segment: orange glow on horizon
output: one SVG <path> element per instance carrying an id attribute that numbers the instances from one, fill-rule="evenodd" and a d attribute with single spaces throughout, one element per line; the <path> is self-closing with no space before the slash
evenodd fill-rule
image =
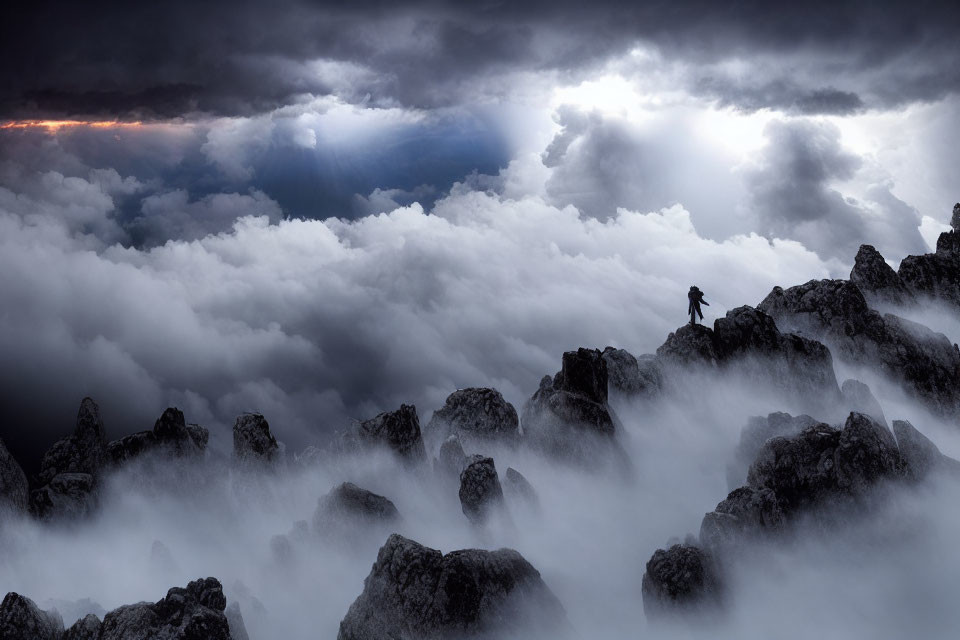
<path id="1" fill-rule="evenodd" d="M 2 123 L 0 123 L 0 130 L 7 129 L 19 129 L 42 128 L 52 133 L 64 128 L 73 127 L 108 128 L 137 128 L 143 126 L 140 121 L 133 122 L 119 121 L 96 121 L 74 120 L 15 120 Z"/>

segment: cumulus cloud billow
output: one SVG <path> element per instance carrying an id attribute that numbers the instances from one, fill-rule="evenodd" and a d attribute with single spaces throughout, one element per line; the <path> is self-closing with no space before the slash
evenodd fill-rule
<path id="1" fill-rule="evenodd" d="M 700 237 L 681 206 L 650 213 L 625 211 L 605 222 L 582 218 L 573 207 L 555 208 L 536 196 L 516 200 L 463 187 L 440 201 L 429 214 L 416 204 L 352 222 L 289 220 L 270 225 L 268 216 L 240 218 L 231 231 L 142 250 L 111 246 L 90 252 L 88 239 L 56 216 L 35 218 L 7 208 L 3 213 L 3 292 L 9 311 L 3 315 L 4 401 L 17 416 L 35 410 L 37 428 L 50 430 L 68 415 L 78 393 L 101 397 L 122 430 L 137 430 L 167 404 L 185 405 L 199 421 L 225 425 L 239 411 L 256 409 L 271 415 L 281 436 L 301 443 L 324 437 L 350 417 L 364 418 L 406 402 L 417 402 L 428 412 L 457 387 L 493 384 L 518 403 L 555 364 L 556 353 L 581 344 L 626 346 L 640 352 L 654 349 L 664 334 L 682 322 L 687 282 L 696 281 L 713 296 L 715 311 L 759 299 L 776 283 L 827 275 L 831 268 L 799 244 L 745 235 L 718 242 Z M 185 204 L 183 194 L 174 193 L 149 205 L 180 211 L 200 225 L 221 206 L 258 206 L 257 196 L 233 196 Z"/>

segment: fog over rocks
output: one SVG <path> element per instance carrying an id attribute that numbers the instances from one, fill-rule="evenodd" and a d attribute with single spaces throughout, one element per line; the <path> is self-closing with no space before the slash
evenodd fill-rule
<path id="1" fill-rule="evenodd" d="M 654 627 L 661 636 L 766 638 L 779 621 L 766 610 L 811 603 L 810 584 L 832 595 L 819 616 L 794 627 L 802 636 L 830 631 L 849 638 L 874 628 L 900 629 L 909 613 L 895 605 L 927 579 L 951 593 L 956 566 L 942 544 L 955 524 L 952 507 L 960 479 L 960 432 L 928 410 L 953 375 L 948 367 L 932 371 L 935 393 L 915 402 L 875 392 L 855 378 L 836 384 L 846 357 L 842 327 L 879 317 L 884 331 L 866 332 L 875 348 L 862 350 L 857 365 L 888 377 L 883 353 L 914 349 L 932 359 L 944 357 L 943 338 L 920 339 L 933 333 L 878 314 L 851 281 L 813 282 L 810 295 L 839 294 L 829 321 L 797 311 L 805 294 L 781 293 L 791 302 L 773 306 L 779 317 L 760 308 L 736 307 L 708 326 L 682 326 L 668 335 L 657 353 L 635 356 L 623 348 L 564 350 L 559 374 L 545 377 L 514 426 L 505 395 L 491 386 L 441 393 L 437 419 L 460 425 L 445 440 L 425 438 L 413 404 L 354 423 L 335 442 L 316 441 L 297 455 L 287 456 L 263 413 L 239 415 L 232 443 L 186 421 L 185 412 L 169 407 L 150 430 L 109 442 L 97 405 L 85 398 L 76 427 L 37 468 L 54 474 L 46 484 L 34 477 L 33 495 L 47 497 L 60 518 L 47 524 L 42 508 L 0 521 L 0 587 L 33 598 L 94 599 L 111 609 L 105 616 L 63 620 L 70 638 L 111 638 L 123 629 L 180 637 L 202 627 L 209 638 L 305 638 L 338 633 L 343 638 L 433 637 L 550 638 L 575 634 L 613 640 Z M 935 637 L 952 627 L 952 606 L 934 596 L 932 616 L 909 620 Z M 156 603 L 129 604 L 200 574 L 220 577 L 178 588 Z M 874 607 L 870 620 L 839 622 L 850 607 Z M 849 544 L 870 560 L 854 570 L 843 564 Z M 860 580 L 858 590 L 844 582 L 872 572 L 887 579 Z M 20 606 L 23 620 L 44 620 L 46 615 Z M 170 561 L 155 562 L 158 539 Z M 701 614 L 709 614 L 713 628 L 696 627 Z M 477 424 L 495 437 L 473 437 Z M 321 533 L 337 528 L 340 543 Z"/>

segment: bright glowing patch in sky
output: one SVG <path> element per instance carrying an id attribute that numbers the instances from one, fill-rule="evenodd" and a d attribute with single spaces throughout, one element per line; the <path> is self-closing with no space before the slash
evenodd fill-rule
<path id="1" fill-rule="evenodd" d="M 107 128 L 119 128 L 138 127 L 142 126 L 142 122 L 102 121 L 68 120 L 19 120 L 15 121 L 10 121 L 0 124 L 0 129 L 26 129 L 41 128 L 53 132 L 63 128 L 76 127 Z"/>

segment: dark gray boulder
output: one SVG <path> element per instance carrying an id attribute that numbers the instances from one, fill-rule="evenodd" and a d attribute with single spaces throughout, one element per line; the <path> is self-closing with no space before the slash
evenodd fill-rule
<path id="1" fill-rule="evenodd" d="M 903 462 L 906 476 L 913 481 L 919 481 L 924 479 L 932 473 L 946 471 L 955 474 L 960 474 L 960 462 L 941 453 L 938 447 L 918 430 L 908 421 L 894 420 L 893 425 L 893 430 Z"/>
<path id="2" fill-rule="evenodd" d="M 953 208 L 951 222 L 951 226 L 953 231 L 960 231 L 960 203 L 956 203 Z"/>
<path id="3" fill-rule="evenodd" d="M 171 588 L 163 599 L 155 603 L 142 603 L 123 606 L 108 613 L 103 619 L 98 640 L 141 640 L 148 638 L 159 640 L 231 640 L 229 624 L 224 613 L 226 602 L 220 583 L 213 577 L 190 582 L 186 588 Z"/>
<path id="4" fill-rule="evenodd" d="M 686 324 L 669 334 L 666 340 L 657 350 L 657 356 L 661 361 L 670 365 L 683 366 L 694 364 L 701 366 L 706 364 L 715 366 L 719 364 L 720 357 L 717 353 L 713 330 L 701 324 L 694 325 Z"/>
<path id="5" fill-rule="evenodd" d="M 107 460 L 105 431 L 98 407 L 92 399 L 88 397 L 82 400 L 78 413 L 75 428 L 72 435 L 57 442 L 47 451 L 43 457 L 38 477 L 40 484 L 47 484 L 59 473 L 82 473 L 96 476 Z"/>
<path id="6" fill-rule="evenodd" d="M 313 519 L 313 530 L 321 536 L 340 535 L 353 535 L 372 528 L 379 534 L 381 530 L 395 527 L 400 520 L 400 515 L 393 502 L 385 497 L 359 487 L 352 483 L 344 482 L 319 499 Z"/>
<path id="7" fill-rule="evenodd" d="M 676 376 L 682 375 L 676 368 L 684 369 L 693 366 L 710 371 L 714 368 L 736 367 L 737 373 L 819 410 L 836 403 L 840 396 L 830 351 L 822 343 L 795 334 L 781 332 L 773 318 L 759 309 L 743 306 L 727 312 L 725 316 L 715 320 L 713 330 L 701 325 L 687 325 L 670 334 L 664 344 L 657 350 L 658 358 Z"/>
<path id="8" fill-rule="evenodd" d="M 706 610 L 717 606 L 722 600 L 721 584 L 712 559 L 704 550 L 690 544 L 675 544 L 666 550 L 658 548 L 647 563 L 642 582 L 642 596 L 644 612 L 649 621 L 678 614 L 687 614 L 700 610 Z"/>
<path id="9" fill-rule="evenodd" d="M 442 475 L 459 477 L 467 463 L 467 457 L 457 435 L 451 435 L 440 446 L 438 457 L 435 461 L 434 466 L 436 472 Z"/>
<path id="10" fill-rule="evenodd" d="M 740 486 L 746 482 L 748 469 L 755 459 L 766 441 L 774 437 L 793 436 L 799 433 L 806 428 L 816 425 L 818 421 L 811 417 L 803 414 L 795 416 L 782 412 L 774 412 L 765 417 L 759 416 L 750 417 L 747 424 L 741 431 L 740 439 L 732 460 L 727 466 L 727 478 L 728 486 L 732 489 Z"/>
<path id="11" fill-rule="evenodd" d="M 702 520 L 699 539 L 704 547 L 714 553 L 722 553 L 741 549 L 744 543 L 758 535 L 782 530 L 785 523 L 785 516 L 773 491 L 766 487 L 756 488 L 745 486 L 734 490 L 709 513 Z"/>
<path id="12" fill-rule="evenodd" d="M 415 405 L 402 405 L 398 410 L 382 413 L 371 419 L 362 422 L 357 425 L 356 435 L 362 445 L 386 447 L 408 463 L 418 464 L 426 460 L 426 453 Z"/>
<path id="13" fill-rule="evenodd" d="M 767 441 L 748 472 L 748 484 L 755 489 L 767 488 L 773 491 L 781 509 L 787 517 L 811 507 L 829 505 L 835 498 L 859 496 L 883 480 L 893 480 L 903 476 L 903 467 L 898 448 L 890 431 L 865 415 L 854 412 L 850 415 L 841 431 L 823 424 L 804 429 L 800 434 L 791 438 L 778 437 Z"/>
<path id="14" fill-rule="evenodd" d="M 923 297 L 937 300 L 956 307 L 960 307 L 960 223 L 958 223 L 958 209 L 955 205 L 951 222 L 953 229 L 940 235 L 938 239 L 935 253 L 906 257 L 901 262 L 898 273 L 905 286 L 917 297 Z"/>
<path id="15" fill-rule="evenodd" d="M 339 628 L 338 640 L 458 640 L 466 637 L 491 640 L 505 638 L 540 637 L 571 638 L 573 633 L 562 606 L 543 581 L 539 573 L 516 551 L 505 549 L 495 551 L 471 550 L 454 551 L 444 555 L 394 533 L 384 544 L 364 584 L 363 591 L 350 607 Z"/>
<path id="16" fill-rule="evenodd" d="M 460 483 L 459 496 L 463 512 L 472 523 L 480 525 L 486 523 L 489 518 L 503 508 L 504 504 L 503 492 L 493 459 L 475 454 L 468 459 L 468 463 L 460 475 Z"/>
<path id="17" fill-rule="evenodd" d="M 89 614 L 75 621 L 65 632 L 63 636 L 63 640 L 99 640 L 102 623 L 99 617 L 93 614 Z"/>
<path id="18" fill-rule="evenodd" d="M 426 433 L 436 440 L 442 440 L 451 435 L 457 435 L 466 440 L 481 443 L 496 442 L 513 445 L 519 441 L 519 419 L 516 409 L 494 388 L 467 388 L 458 390 L 448 396 L 443 407 L 434 412 L 426 428 Z"/>
<path id="19" fill-rule="evenodd" d="M 625 453 L 616 439 L 619 420 L 608 404 L 608 377 L 606 363 L 600 351 L 582 348 L 563 353 L 562 370 L 552 378 L 544 377 L 537 392 L 524 404 L 522 422 L 525 441 L 529 446 L 558 458 L 592 467 L 604 466 L 612 455 L 617 458 L 621 469 L 630 467 Z"/>
<path id="20" fill-rule="evenodd" d="M 897 272 L 887 264 L 882 255 L 872 245 L 861 245 L 855 259 L 855 263 L 850 275 L 850 281 L 858 287 L 865 297 L 874 302 L 902 305 L 914 302 L 913 295 L 903 282 Z"/>
<path id="21" fill-rule="evenodd" d="M 887 423 L 884 414 L 880 405 L 876 398 L 872 393 L 868 385 L 854 379 L 846 379 L 841 386 L 841 394 L 847 410 L 865 414 L 869 416 L 885 427 Z"/>
<path id="22" fill-rule="evenodd" d="M 960 351 L 944 336 L 925 327 L 890 314 L 881 315 L 869 308 L 863 295 L 854 283 L 843 280 L 815 280 L 786 290 L 776 286 L 758 307 L 775 319 L 778 326 L 787 331 L 795 331 L 824 341 L 839 358 L 858 365 L 874 366 L 937 414 L 951 417 L 960 413 Z"/>
<path id="23" fill-rule="evenodd" d="M 658 359 L 653 354 L 646 354 L 636 357 L 624 349 L 618 349 L 608 346 L 603 350 L 602 355 L 607 367 L 609 386 L 628 396 L 636 396 L 648 398 L 657 396 L 663 388 L 663 373 Z"/>
<path id="24" fill-rule="evenodd" d="M 30 501 L 28 480 L 23 470 L 7 449 L 1 437 L 0 439 L 0 511 L 9 510 L 22 513 L 28 510 Z"/>
<path id="25" fill-rule="evenodd" d="M 83 473 L 62 473 L 57 475 L 45 486 L 31 492 L 31 509 L 36 517 L 43 520 L 63 520 L 80 519 L 88 516 L 95 511 L 98 501 L 95 478 L 89 474 Z"/>
<path id="26" fill-rule="evenodd" d="M 208 430 L 198 425 L 186 424 L 183 412 L 174 407 L 170 407 L 157 419 L 152 430 L 133 433 L 111 442 L 107 446 L 108 457 L 113 464 L 119 465 L 137 458 L 146 454 L 157 453 L 182 457 L 200 455 L 205 451 L 209 437 Z"/>
<path id="27" fill-rule="evenodd" d="M 32 600 L 13 592 L 6 594 L 0 606 L 0 637 L 4 640 L 60 640 L 64 630 L 62 618 L 55 612 L 44 612 Z"/>
<path id="28" fill-rule="evenodd" d="M 271 464 L 280 457 L 280 447 L 270 430 L 269 424 L 262 414 L 255 413 L 245 413 L 236 419 L 233 429 L 233 455 L 236 460 L 247 463 L 258 463 Z"/>

